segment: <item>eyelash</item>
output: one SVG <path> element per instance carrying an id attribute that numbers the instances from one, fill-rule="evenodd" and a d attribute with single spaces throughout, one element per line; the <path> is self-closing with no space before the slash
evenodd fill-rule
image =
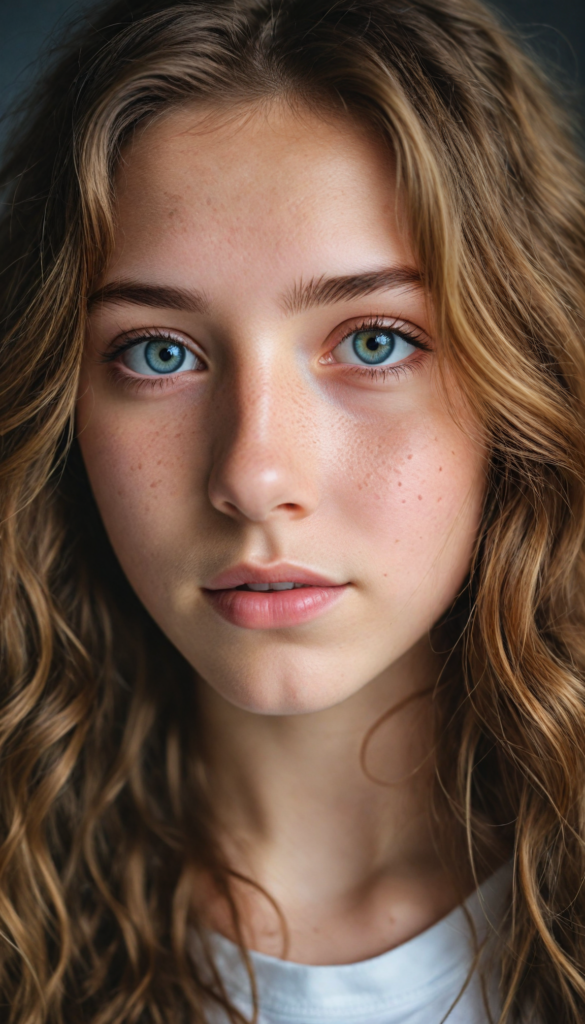
<path id="1" fill-rule="evenodd" d="M 422 363 L 422 354 L 433 351 L 419 330 L 406 327 L 402 321 L 392 321 L 380 316 L 374 316 L 357 323 L 338 340 L 328 354 L 329 355 L 350 336 L 361 331 L 386 328 L 392 330 L 418 349 L 421 355 L 407 363 L 385 366 L 360 366 L 356 364 L 337 364 L 340 370 L 346 375 L 365 377 L 377 382 L 385 382 L 391 375 L 395 379 L 418 368 Z M 131 377 L 125 373 L 115 364 L 120 355 L 146 339 L 155 338 L 168 338 L 184 344 L 182 340 L 171 332 L 149 328 L 125 336 L 102 356 L 102 362 L 110 365 L 110 369 L 120 383 L 135 390 L 154 389 L 168 389 L 181 375 L 162 377 Z"/>
<path id="2" fill-rule="evenodd" d="M 360 366 L 356 364 L 337 364 L 345 375 L 365 377 L 377 382 L 385 382 L 390 375 L 396 379 L 421 367 L 423 358 L 422 353 L 430 353 L 432 349 L 422 332 L 415 328 L 409 328 L 401 321 L 393 320 L 379 316 L 375 316 L 366 319 L 356 324 L 339 339 L 330 351 L 329 355 L 352 334 L 375 329 L 389 329 L 399 335 L 419 350 L 421 354 L 407 363 L 379 367 L 373 366 Z"/>
<path id="3" fill-rule="evenodd" d="M 161 338 L 175 341 L 184 346 L 184 341 L 172 332 L 153 328 L 145 328 L 126 333 L 116 342 L 111 345 L 102 357 L 102 362 L 107 363 L 111 363 L 115 361 L 122 352 L 129 350 L 146 339 L 157 339 Z"/>
<path id="4" fill-rule="evenodd" d="M 147 376 L 143 377 L 133 377 L 121 370 L 116 361 L 122 353 L 129 350 L 147 339 L 169 339 L 189 348 L 181 337 L 170 331 L 161 330 L 152 328 L 147 328 L 133 331 L 125 335 L 110 347 L 102 357 L 102 362 L 108 364 L 110 372 L 119 384 L 134 391 L 167 389 L 173 386 L 182 375 L 177 374 L 166 377 Z"/>

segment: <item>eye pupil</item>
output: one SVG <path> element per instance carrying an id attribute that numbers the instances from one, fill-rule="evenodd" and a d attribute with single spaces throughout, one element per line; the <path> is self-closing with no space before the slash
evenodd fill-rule
<path id="1" fill-rule="evenodd" d="M 381 344 L 374 338 L 369 338 L 366 343 L 367 348 L 372 351 L 377 351 Z"/>

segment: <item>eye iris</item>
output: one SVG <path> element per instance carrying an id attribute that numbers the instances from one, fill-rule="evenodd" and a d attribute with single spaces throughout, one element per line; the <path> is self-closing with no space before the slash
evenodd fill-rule
<path id="1" fill-rule="evenodd" d="M 148 343 L 145 348 L 144 355 L 146 361 L 152 370 L 162 373 L 170 373 L 180 368 L 185 359 L 185 348 L 178 343 L 166 340 L 156 340 Z"/>
<path id="2" fill-rule="evenodd" d="M 383 362 L 392 352 L 395 346 L 395 341 L 393 333 L 377 330 L 355 332 L 353 340 L 353 349 L 357 356 L 364 361 L 370 364 L 377 364 Z"/>

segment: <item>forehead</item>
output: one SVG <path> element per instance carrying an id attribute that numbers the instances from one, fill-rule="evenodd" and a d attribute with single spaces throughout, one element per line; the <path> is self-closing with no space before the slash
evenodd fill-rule
<path id="1" fill-rule="evenodd" d="M 210 109 L 187 108 L 167 114 L 138 134 L 124 152 L 116 183 L 117 244 L 113 262 L 120 270 L 131 264 L 132 273 L 160 274 L 173 268 L 174 277 L 190 278 L 195 272 L 200 286 L 213 287 L 218 271 L 225 282 L 234 273 L 254 278 L 255 268 L 263 282 L 294 275 L 345 274 L 362 267 L 412 262 L 403 212 L 395 194 L 393 156 L 382 140 L 351 122 L 275 103 L 270 106 L 240 109 L 227 115 Z"/>

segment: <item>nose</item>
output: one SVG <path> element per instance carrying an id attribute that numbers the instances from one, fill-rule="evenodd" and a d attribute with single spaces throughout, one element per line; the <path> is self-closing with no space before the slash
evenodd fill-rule
<path id="1" fill-rule="evenodd" d="M 276 368 L 261 371 L 251 366 L 247 372 L 241 371 L 230 387 L 226 387 L 215 410 L 212 466 L 208 486 L 209 500 L 216 509 L 234 519 L 261 523 L 273 517 L 304 518 L 314 511 L 318 503 L 318 491 L 316 449 L 317 434 L 315 418 L 312 414 L 310 389 L 291 385 L 290 375 L 279 374 Z"/>

